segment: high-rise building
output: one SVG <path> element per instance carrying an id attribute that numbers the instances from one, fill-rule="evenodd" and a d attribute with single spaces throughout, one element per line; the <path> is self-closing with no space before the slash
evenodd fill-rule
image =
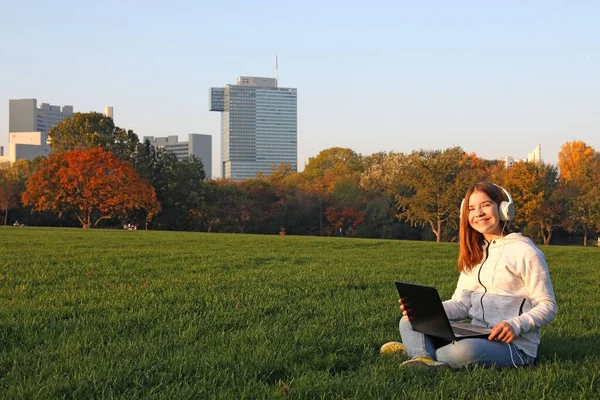
<path id="1" fill-rule="evenodd" d="M 45 103 L 41 103 L 39 107 L 37 105 L 37 99 L 9 99 L 9 124 L 8 157 L 9 161 L 13 162 L 22 158 L 30 160 L 38 156 L 48 156 L 49 150 L 47 133 L 51 128 L 59 123 L 62 119 L 72 117 L 73 113 L 73 106 L 56 106 Z"/>
<path id="2" fill-rule="evenodd" d="M 73 106 L 59 106 L 42 103 L 38 108 L 37 103 L 37 99 L 11 99 L 9 102 L 9 132 L 42 132 L 43 136 L 54 126 L 58 124 L 62 119 L 72 117 L 73 113 Z"/>
<path id="3" fill-rule="evenodd" d="M 206 179 L 210 179 L 212 176 L 212 135 L 194 134 L 188 134 L 188 142 L 179 142 L 178 136 L 172 135 L 165 137 L 157 137 L 147 136 L 143 137 L 143 141 L 148 140 L 152 146 L 173 152 L 179 160 L 186 158 L 193 155 L 201 160 L 203 162 Z"/>
<path id="4" fill-rule="evenodd" d="M 48 131 L 62 120 L 73 116 L 73 106 L 67 105 L 62 107 L 45 103 L 41 103 L 38 108 L 37 99 L 9 99 L 9 126 L 8 149 L 8 156 L 4 156 L 8 161 L 13 162 L 19 159 L 27 159 L 31 160 L 38 156 L 48 156 L 50 151 L 48 139 Z M 105 115 L 112 117 L 112 106 L 105 109 Z M 106 114 L 110 110 L 110 115 Z"/>
<path id="5" fill-rule="evenodd" d="M 237 78 L 237 85 L 229 84 L 222 88 L 210 88 L 210 111 L 221 111 L 221 150 L 222 176 L 237 181 L 255 177 L 256 172 L 260 171 L 269 175 L 272 166 L 276 167 L 281 163 L 290 164 L 293 171 L 297 171 L 297 88 L 279 88 L 275 78 L 267 78 L 242 76 Z"/>

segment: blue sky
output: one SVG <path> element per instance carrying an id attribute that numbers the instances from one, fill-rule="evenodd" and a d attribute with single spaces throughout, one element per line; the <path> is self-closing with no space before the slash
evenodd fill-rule
<path id="1" fill-rule="evenodd" d="M 0 30 L 0 145 L 7 145 L 9 98 L 37 98 L 39 102 L 73 105 L 78 112 L 99 111 L 113 105 L 116 124 L 144 136 L 179 135 L 183 141 L 189 132 L 213 135 L 213 171 L 220 172 L 220 114 L 208 111 L 208 88 L 233 84 L 239 75 L 275 76 L 275 53 L 279 56 L 279 86 L 298 88 L 298 134 L 299 164 L 324 149 L 340 145 L 366 155 L 379 151 L 409 152 L 419 149 L 443 149 L 455 145 L 489 160 L 509 155 L 522 159 L 541 142 L 544 161 L 555 164 L 561 143 L 580 139 L 600 151 L 600 2 L 594 1 L 342 1 L 113 1 L 94 2 L 2 1 L 3 19 Z"/>

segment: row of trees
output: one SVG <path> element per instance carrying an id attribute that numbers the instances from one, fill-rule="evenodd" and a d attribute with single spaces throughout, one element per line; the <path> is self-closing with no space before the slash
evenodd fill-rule
<path id="1" fill-rule="evenodd" d="M 558 168 L 547 164 L 519 162 L 507 170 L 502 162 L 482 159 L 457 147 L 441 150 L 421 150 L 410 153 L 380 153 L 364 156 L 345 148 L 326 149 L 312 159 L 303 172 L 293 172 L 288 165 L 279 165 L 266 174 L 238 183 L 226 180 L 206 181 L 202 162 L 194 158 L 180 161 L 171 153 L 152 147 L 149 142 L 140 143 L 135 133 L 116 127 L 111 119 L 97 113 L 77 114 L 49 131 L 53 151 L 47 160 L 21 161 L 0 169 L 0 203 L 6 225 L 9 214 L 26 220 L 28 224 L 48 225 L 115 226 L 130 222 L 151 229 L 189 230 L 249 233 L 327 235 L 342 234 L 365 237 L 452 240 L 456 238 L 460 202 L 468 186 L 479 180 L 489 180 L 503 186 L 511 192 L 517 206 L 514 226 L 547 245 L 556 231 L 580 235 L 586 245 L 589 237 L 600 230 L 600 154 L 584 142 L 566 142 L 561 149 Z"/>

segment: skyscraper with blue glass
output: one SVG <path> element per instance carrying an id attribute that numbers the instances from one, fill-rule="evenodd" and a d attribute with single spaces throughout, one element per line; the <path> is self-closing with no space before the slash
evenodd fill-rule
<path id="1" fill-rule="evenodd" d="M 228 85 L 223 88 L 210 88 L 210 111 L 221 111 L 221 154 L 222 176 L 237 181 L 255 177 L 256 172 L 261 171 L 265 174 L 269 174 L 272 166 L 276 167 L 281 163 L 290 164 L 293 171 L 297 171 L 297 88 L 278 88 L 276 78 L 247 77 L 238 77 L 236 85 Z"/>

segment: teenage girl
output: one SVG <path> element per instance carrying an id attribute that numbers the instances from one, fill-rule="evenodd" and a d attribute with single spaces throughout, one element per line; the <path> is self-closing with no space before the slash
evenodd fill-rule
<path id="1" fill-rule="evenodd" d="M 473 364 L 499 367 L 531 365 L 535 363 L 540 339 L 540 329 L 554 319 L 558 309 L 544 255 L 530 239 L 518 233 L 507 233 L 506 225 L 514 216 L 514 205 L 510 194 L 502 188 L 487 182 L 479 182 L 469 188 L 461 205 L 458 267 L 460 274 L 457 287 L 451 299 L 442 303 L 449 320 L 470 319 L 473 325 L 492 329 L 488 338 L 473 338 L 450 342 L 444 342 L 413 330 L 405 309 L 400 299 L 400 308 L 403 314 L 400 324 L 401 342 L 388 342 L 381 347 L 381 353 L 397 351 L 405 352 L 411 358 L 402 364 L 403 367 L 418 367 L 457 368 Z"/>

